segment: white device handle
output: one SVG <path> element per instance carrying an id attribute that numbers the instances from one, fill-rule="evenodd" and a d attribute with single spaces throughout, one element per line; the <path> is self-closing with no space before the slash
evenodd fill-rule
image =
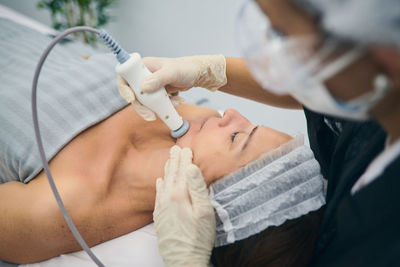
<path id="1" fill-rule="evenodd" d="M 139 102 L 149 108 L 158 115 L 159 118 L 173 131 L 179 129 L 183 124 L 183 119 L 177 112 L 172 103 L 164 87 L 152 93 L 143 93 L 141 87 L 143 80 L 151 73 L 144 64 L 141 59 L 141 56 L 137 53 L 133 53 L 127 61 L 122 64 L 118 64 L 114 70 L 125 79 L 133 90 Z"/>

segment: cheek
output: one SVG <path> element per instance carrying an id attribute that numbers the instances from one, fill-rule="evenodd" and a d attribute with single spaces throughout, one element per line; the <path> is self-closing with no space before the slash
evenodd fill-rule
<path id="1" fill-rule="evenodd" d="M 217 150 L 212 149 L 211 147 L 207 149 L 204 146 L 194 151 L 194 164 L 198 166 L 201 170 L 207 185 L 210 185 L 211 183 L 232 172 L 238 168 L 238 161 L 234 160 L 229 153 L 223 153 Z"/>
<path id="2" fill-rule="evenodd" d="M 176 144 L 181 147 L 187 147 L 191 148 L 193 155 L 193 163 L 199 167 L 205 180 L 208 185 L 214 181 L 231 172 L 237 169 L 241 164 L 228 150 L 224 148 L 224 144 L 220 144 L 223 141 L 215 139 L 215 136 L 201 135 L 192 135 L 188 134 L 177 140 Z"/>

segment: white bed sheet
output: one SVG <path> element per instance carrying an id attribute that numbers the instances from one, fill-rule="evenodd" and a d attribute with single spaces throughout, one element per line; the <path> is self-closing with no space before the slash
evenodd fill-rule
<path id="1" fill-rule="evenodd" d="M 159 253 L 153 223 L 137 230 L 117 238 L 108 241 L 93 247 L 92 249 L 96 256 L 107 266 L 119 267 L 130 266 L 157 267 L 165 266 Z M 63 267 L 77 266 L 82 267 L 95 265 L 89 257 L 84 251 L 73 252 L 75 253 L 64 254 L 42 262 L 33 264 L 21 265 L 27 267 L 48 267 L 52 266 Z M 10 8 L 0 5 L 0 17 L 7 18 L 15 22 L 34 29 L 43 34 L 57 35 L 57 31 Z"/>

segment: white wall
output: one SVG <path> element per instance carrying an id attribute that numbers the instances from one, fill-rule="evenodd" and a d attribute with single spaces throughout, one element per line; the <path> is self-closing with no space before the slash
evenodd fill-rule
<path id="1" fill-rule="evenodd" d="M 238 48 L 235 44 L 235 17 L 241 0 L 119 0 L 114 7 L 109 10 L 114 19 L 105 29 L 128 51 L 136 51 L 145 56 L 155 56 L 174 57 L 198 54 L 214 54 L 219 53 L 229 56 L 240 56 Z M 207 101 L 203 104 L 217 109 L 224 110 L 228 108 L 235 108 L 256 124 L 262 124 L 292 134 L 302 133 L 306 134 L 306 127 L 304 115 L 301 111 L 292 111 L 273 108 L 254 102 L 221 93 L 210 93 L 202 89 L 196 89 L 184 94 L 186 99 L 190 102 Z M 36 5 L 37 1 L 27 0 L 0 0 L 0 4 L 10 7 L 43 23 L 50 25 L 50 17 L 48 12 L 44 10 L 37 10 Z"/>

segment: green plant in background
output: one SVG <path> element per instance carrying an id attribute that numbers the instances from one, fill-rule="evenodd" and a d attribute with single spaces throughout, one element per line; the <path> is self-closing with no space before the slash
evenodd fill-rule
<path id="1" fill-rule="evenodd" d="M 53 27 L 57 30 L 63 30 L 70 27 L 79 26 L 88 26 L 97 28 L 105 25 L 110 21 L 111 17 L 106 13 L 106 9 L 118 0 L 40 0 L 36 6 L 40 9 L 47 9 L 50 11 Z M 76 33 L 75 37 L 82 38 L 85 43 L 95 46 L 97 39 L 95 34 L 87 32 Z"/>

